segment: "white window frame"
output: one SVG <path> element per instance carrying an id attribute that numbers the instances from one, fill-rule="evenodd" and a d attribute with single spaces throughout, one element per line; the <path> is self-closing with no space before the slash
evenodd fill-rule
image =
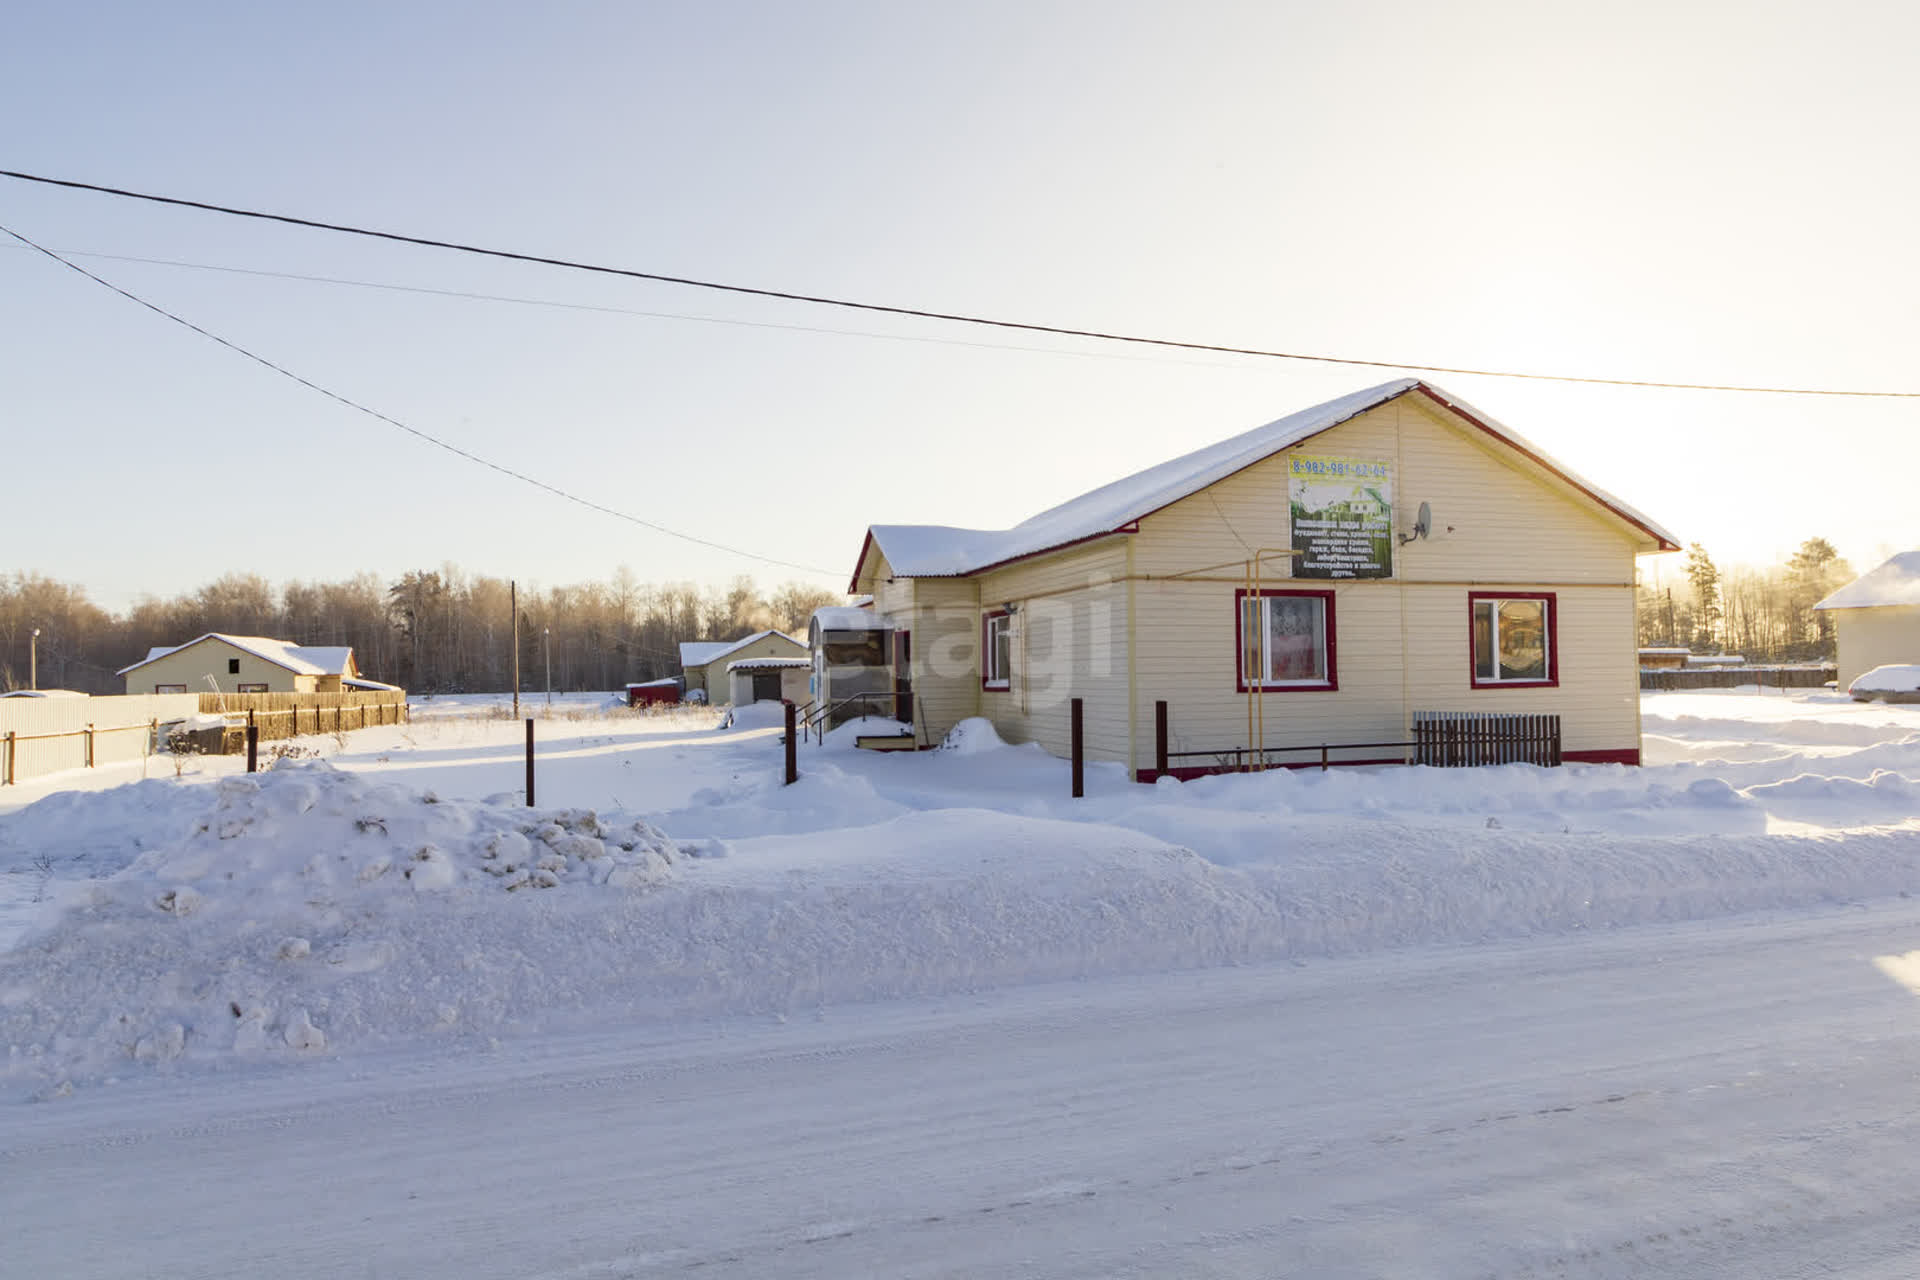
<path id="1" fill-rule="evenodd" d="M 1338 690 L 1334 592 L 1326 590 L 1260 589 L 1257 594 L 1244 590 L 1236 592 L 1237 619 L 1235 628 L 1237 681 L 1240 691 Z M 1272 649 L 1272 608 L 1269 601 L 1310 599 L 1319 605 L 1318 650 L 1322 674 L 1318 677 L 1275 679 L 1266 674 L 1271 668 L 1265 657 Z M 1250 672 L 1248 668 L 1249 644 L 1247 635 L 1250 616 L 1258 621 L 1259 632 L 1257 652 L 1261 655 L 1260 670 Z"/>
<path id="2" fill-rule="evenodd" d="M 1520 591 L 1507 594 L 1492 592 L 1475 592 L 1470 595 L 1469 628 L 1469 670 L 1471 686 L 1475 688 L 1508 687 L 1554 687 L 1558 685 L 1557 646 L 1557 593 Z M 1520 602 L 1538 604 L 1541 609 L 1542 651 L 1541 674 L 1501 675 L 1500 619 L 1503 605 Z M 1481 675 L 1480 612 L 1485 605 L 1488 613 L 1487 655 L 1491 660 L 1492 675 Z"/>
<path id="3" fill-rule="evenodd" d="M 1012 656 L 1012 614 L 1005 610 L 990 612 L 983 616 L 981 672 L 983 689 L 991 691 L 1010 691 Z M 1006 652 L 1004 662 L 1000 661 L 1000 649 L 996 639 L 996 633 L 1004 637 Z"/>

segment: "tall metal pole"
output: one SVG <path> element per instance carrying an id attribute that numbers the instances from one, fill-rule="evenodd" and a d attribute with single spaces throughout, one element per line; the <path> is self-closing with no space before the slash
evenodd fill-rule
<path id="1" fill-rule="evenodd" d="M 39 627 L 31 630 L 30 643 L 30 690 L 37 690 L 37 638 L 41 633 Z"/>
<path id="2" fill-rule="evenodd" d="M 552 702 L 551 661 L 550 628 L 543 628 L 543 641 L 545 661 L 546 702 L 550 714 Z"/>
<path id="3" fill-rule="evenodd" d="M 510 606 L 512 637 L 512 717 L 519 720 L 519 697 L 520 683 L 517 598 L 517 583 L 510 580 Z"/>

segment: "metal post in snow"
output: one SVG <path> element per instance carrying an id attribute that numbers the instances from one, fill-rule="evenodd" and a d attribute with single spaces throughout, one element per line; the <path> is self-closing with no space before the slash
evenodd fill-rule
<path id="1" fill-rule="evenodd" d="M 534 807 L 535 803 L 534 727 L 534 719 L 528 716 L 525 720 L 525 790 L 527 807 Z"/>
<path id="2" fill-rule="evenodd" d="M 799 774 L 797 760 L 797 710 L 792 700 L 783 700 L 785 728 L 784 743 L 784 785 L 791 785 L 798 781 Z"/>
<path id="3" fill-rule="evenodd" d="M 246 728 L 246 772 L 250 774 L 257 772 L 258 726 L 249 712 L 249 722 Z"/>
<path id="4" fill-rule="evenodd" d="M 1076 697 L 1070 700 L 1071 794 L 1073 798 L 1084 798 L 1083 699 Z"/>
<path id="5" fill-rule="evenodd" d="M 1169 769 L 1169 705 L 1165 700 L 1155 701 L 1155 763 L 1156 777 L 1165 776 Z"/>

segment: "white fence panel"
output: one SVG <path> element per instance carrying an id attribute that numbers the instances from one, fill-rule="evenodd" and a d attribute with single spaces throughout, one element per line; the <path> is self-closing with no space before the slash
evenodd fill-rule
<path id="1" fill-rule="evenodd" d="M 197 694 L 147 695 L 0 699 L 0 783 L 19 782 L 63 770 L 139 760 L 153 750 L 153 724 L 165 725 L 191 719 L 199 713 Z"/>

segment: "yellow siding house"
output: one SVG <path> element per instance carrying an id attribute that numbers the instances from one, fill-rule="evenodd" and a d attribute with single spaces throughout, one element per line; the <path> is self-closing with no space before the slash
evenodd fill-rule
<path id="1" fill-rule="evenodd" d="M 225 693 L 274 692 L 324 693 L 394 688 L 361 677 L 350 646 L 303 646 L 269 638 L 209 633 L 180 646 L 153 648 L 146 658 L 115 673 L 125 678 L 127 694 L 220 692 Z"/>
<path id="2" fill-rule="evenodd" d="M 1184 776 L 1261 761 L 1318 764 L 1322 745 L 1337 763 L 1406 759 L 1406 752 L 1366 747 L 1408 741 L 1416 714 L 1545 713 L 1561 716 L 1565 761 L 1639 762 L 1639 683 L 1634 607 L 1635 554 L 1678 550 L 1677 539 L 1640 513 L 1578 477 L 1509 429 L 1427 382 L 1405 378 L 1324 403 L 1097 489 L 1005 531 L 883 524 L 870 527 L 848 590 L 871 593 L 902 695 L 922 741 L 937 741 L 960 719 L 984 715 L 1005 739 L 1067 753 L 1070 699 L 1082 700 L 1086 758 L 1122 762 L 1142 781 L 1157 776 L 1156 703 L 1166 703 L 1172 773 Z"/>

